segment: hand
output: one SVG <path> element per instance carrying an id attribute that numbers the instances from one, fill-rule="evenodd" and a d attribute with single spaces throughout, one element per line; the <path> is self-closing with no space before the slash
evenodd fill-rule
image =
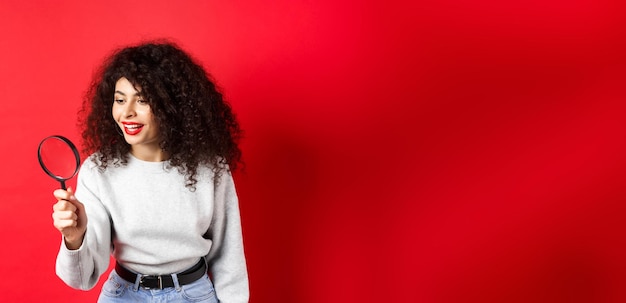
<path id="1" fill-rule="evenodd" d="M 53 212 L 52 216 L 54 220 L 53 225 L 61 232 L 65 239 L 65 243 L 68 249 L 73 250 L 80 248 L 82 244 L 86 230 L 87 222 L 87 216 L 85 212 L 84 205 L 75 198 L 73 191 L 70 187 L 66 192 L 66 190 L 58 189 L 54 191 L 54 196 L 58 201 L 53 207 Z"/>

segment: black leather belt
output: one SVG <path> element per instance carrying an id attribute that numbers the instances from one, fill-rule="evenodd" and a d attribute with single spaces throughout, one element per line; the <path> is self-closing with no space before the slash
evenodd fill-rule
<path id="1" fill-rule="evenodd" d="M 175 287 L 173 279 L 171 275 L 143 275 L 132 272 L 116 262 L 115 270 L 117 274 L 125 280 L 131 283 L 136 283 L 138 275 L 139 277 L 139 286 L 145 289 L 162 289 L 170 287 Z M 184 285 L 192 283 L 201 278 L 207 271 L 206 264 L 203 257 L 197 264 L 190 268 L 182 272 L 177 274 L 177 277 L 179 285 Z"/>

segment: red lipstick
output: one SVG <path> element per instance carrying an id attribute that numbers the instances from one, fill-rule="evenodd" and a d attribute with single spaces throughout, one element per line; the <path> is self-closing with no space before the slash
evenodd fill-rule
<path id="1" fill-rule="evenodd" d="M 144 125 L 139 123 L 133 122 L 122 122 L 122 123 L 124 126 L 124 130 L 126 134 L 131 135 L 136 135 L 136 134 L 140 133 Z"/>

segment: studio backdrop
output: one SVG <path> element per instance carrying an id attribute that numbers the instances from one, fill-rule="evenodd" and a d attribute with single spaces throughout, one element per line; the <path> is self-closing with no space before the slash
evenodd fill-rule
<path id="1" fill-rule="evenodd" d="M 36 144 L 47 135 L 62 134 L 80 145 L 77 112 L 95 69 L 113 49 L 151 39 L 167 38 L 185 49 L 211 73 L 239 119 L 246 134 L 241 142 L 246 166 L 234 175 L 240 202 L 252 302 L 626 302 L 625 206 L 626 190 L 625 7 L 616 1 L 472 1 L 454 0 L 432 1 L 199 1 L 39 1 L 3 0 L 0 4 L 0 165 L 1 302 L 95 302 L 104 278 L 91 292 L 72 290 L 56 277 L 53 264 L 62 238 L 52 224 L 53 190 L 60 186 L 37 166 Z"/>

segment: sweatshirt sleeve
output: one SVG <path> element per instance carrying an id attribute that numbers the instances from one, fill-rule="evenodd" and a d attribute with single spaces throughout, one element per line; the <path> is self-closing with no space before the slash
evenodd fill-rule
<path id="1" fill-rule="evenodd" d="M 212 247 L 207 256 L 208 264 L 218 299 L 222 303 L 238 303 L 249 302 L 249 290 L 247 269 L 243 246 L 242 232 L 238 200 L 231 173 L 224 173 L 215 189 L 213 221 L 205 236 L 213 241 Z"/>
<path id="2" fill-rule="evenodd" d="M 75 195 L 80 202 L 84 204 L 87 217 L 87 230 L 82 244 L 80 248 L 76 250 L 69 250 L 65 245 L 64 239 L 62 239 L 61 244 L 56 261 L 56 275 L 69 286 L 76 289 L 88 290 L 94 287 L 98 281 L 100 276 L 108 269 L 111 250 L 111 227 L 108 212 L 99 199 L 94 175 L 97 169 L 87 161 L 81 168 L 78 178 L 77 187 Z"/>

